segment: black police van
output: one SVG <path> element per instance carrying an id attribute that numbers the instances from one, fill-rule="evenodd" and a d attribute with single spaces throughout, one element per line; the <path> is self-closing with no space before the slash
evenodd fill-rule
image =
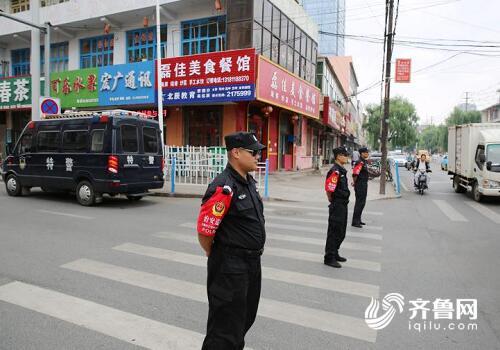
<path id="1" fill-rule="evenodd" d="M 18 196 L 29 191 L 30 187 L 40 187 L 45 191 L 57 191 L 74 192 L 79 203 L 86 206 L 101 202 L 103 194 L 115 195 L 122 194 L 133 201 L 138 200 L 148 194 L 148 190 L 162 187 L 164 183 L 163 174 L 163 158 L 161 136 L 158 122 L 147 118 L 145 114 L 120 110 L 95 112 L 74 112 L 46 116 L 40 121 L 32 121 L 27 124 L 14 148 L 8 147 L 8 155 L 2 165 L 2 177 L 5 183 L 7 192 L 10 196 Z"/>

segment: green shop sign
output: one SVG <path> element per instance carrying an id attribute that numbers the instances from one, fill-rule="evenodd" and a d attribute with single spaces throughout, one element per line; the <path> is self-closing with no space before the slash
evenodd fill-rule
<path id="1" fill-rule="evenodd" d="M 20 77 L 0 79 L 0 110 L 12 109 L 27 108 L 31 108 L 31 76 L 26 76 L 24 77 Z"/>
<path id="2" fill-rule="evenodd" d="M 60 98 L 62 108 L 94 107 L 99 105 L 98 90 L 98 68 L 88 68 L 79 70 L 56 73 L 51 73 L 51 97 L 55 97 Z"/>

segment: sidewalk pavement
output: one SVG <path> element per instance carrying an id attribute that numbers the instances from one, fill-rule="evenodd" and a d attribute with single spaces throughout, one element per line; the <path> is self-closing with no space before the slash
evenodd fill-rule
<path id="1" fill-rule="evenodd" d="M 317 203 L 326 202 L 326 196 L 324 188 L 325 177 L 330 167 L 324 167 L 319 170 L 306 170 L 295 172 L 277 172 L 269 174 L 269 200 L 282 201 L 290 201 L 313 202 Z M 161 196 L 192 197 L 202 197 L 205 192 L 207 186 L 201 185 L 187 185 L 175 184 L 175 194 L 170 193 L 170 182 L 166 182 L 164 188 L 157 190 L 152 190 L 154 195 Z M 379 195 L 379 177 L 369 181 L 367 201 L 398 198 L 391 181 L 386 183 L 386 195 Z M 351 191 L 351 200 L 355 201 L 354 191 L 351 185 L 352 180 L 350 175 L 352 172 L 350 166 L 346 166 L 349 176 L 349 184 Z M 260 194 L 264 196 L 263 187 Z"/>

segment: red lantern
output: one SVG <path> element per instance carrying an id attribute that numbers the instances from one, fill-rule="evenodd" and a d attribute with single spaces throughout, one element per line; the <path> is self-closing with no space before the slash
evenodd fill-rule
<path id="1" fill-rule="evenodd" d="M 143 25 L 144 27 L 148 27 L 149 25 L 149 19 L 146 17 L 144 17 L 143 20 Z"/>
<path id="2" fill-rule="evenodd" d="M 110 30 L 110 26 L 107 22 L 104 26 L 104 32 L 105 34 L 109 34 Z"/>
<path id="3" fill-rule="evenodd" d="M 215 0 L 215 1 L 214 5 L 216 10 L 218 11 L 222 11 L 223 7 L 222 9 L 222 5 L 221 0 Z"/>

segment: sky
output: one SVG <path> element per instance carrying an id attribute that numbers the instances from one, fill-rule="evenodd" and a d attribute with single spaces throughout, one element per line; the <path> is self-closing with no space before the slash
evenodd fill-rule
<path id="1" fill-rule="evenodd" d="M 500 0 L 400 0 L 399 14 L 396 29 L 396 40 L 433 42 L 444 43 L 434 39 L 448 39 L 461 40 L 452 43 L 457 45 L 471 44 L 462 40 L 488 41 L 496 43 L 473 43 L 481 45 L 497 45 L 493 48 L 466 48 L 469 52 L 486 51 L 489 57 L 461 53 L 464 47 L 446 47 L 455 51 L 432 50 L 410 47 L 395 43 L 392 64 L 392 76 L 394 76 L 394 62 L 396 58 L 412 58 L 412 75 L 410 84 L 391 83 L 391 96 L 403 96 L 415 105 L 421 124 L 439 124 L 446 118 L 456 105 L 464 103 L 468 91 L 469 103 L 477 104 L 478 110 L 499 102 L 500 76 Z M 383 38 L 385 14 L 385 0 L 346 0 L 346 34 Z M 346 54 L 352 56 L 359 84 L 358 92 L 382 80 L 383 44 L 345 38 Z M 381 96 L 380 83 L 377 86 L 360 93 L 358 97 L 363 104 L 380 103 Z"/>

